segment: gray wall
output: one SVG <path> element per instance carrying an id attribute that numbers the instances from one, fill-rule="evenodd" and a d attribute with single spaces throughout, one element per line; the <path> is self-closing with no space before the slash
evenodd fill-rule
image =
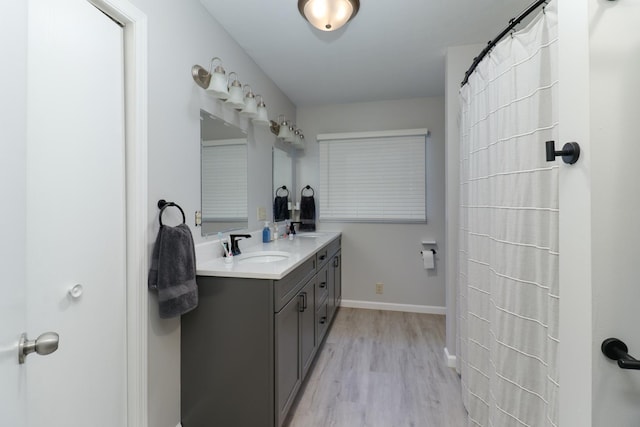
<path id="1" fill-rule="evenodd" d="M 319 188 L 317 134 L 337 132 L 352 132 L 420 128 L 428 128 L 430 132 L 427 147 L 427 224 L 320 223 L 317 227 L 321 230 L 343 231 L 342 247 L 343 259 L 343 299 L 370 302 L 445 307 L 444 255 L 445 251 L 444 138 L 444 99 L 439 97 L 402 100 L 307 107 L 297 109 L 297 124 L 304 132 L 308 144 L 304 154 L 300 156 L 296 174 L 296 191 L 298 195 L 301 187 L 308 184 L 315 188 Z M 437 240 L 436 270 L 424 270 L 420 253 L 422 240 Z M 375 282 L 384 282 L 384 294 L 376 295 Z"/>
<path id="2" fill-rule="evenodd" d="M 184 210 L 196 242 L 205 241 L 200 236 L 200 230 L 194 227 L 194 212 L 200 209 L 199 110 L 203 105 L 210 109 L 218 108 L 215 102 L 194 83 L 191 77 L 191 68 L 195 63 L 207 67 L 212 56 L 221 56 L 226 72 L 237 71 L 242 83 L 249 83 L 256 92 L 264 95 L 271 118 L 282 112 L 293 118 L 295 112 L 293 104 L 240 48 L 237 44 L 207 12 L 198 0 L 131 0 L 148 17 L 149 35 L 149 149 L 148 162 L 150 239 L 154 240 L 158 229 L 156 201 L 161 198 L 179 203 Z M 149 357 L 149 425 L 155 427 L 175 427 L 180 420 L 180 319 L 162 320 L 158 317 L 155 295 L 150 295 L 149 307 L 148 353 Z M 271 203 L 271 149 L 275 137 L 262 127 L 254 132 L 249 125 L 249 197 L 250 229 L 259 227 L 254 214 L 257 206 L 269 207 Z M 178 219 L 177 212 L 166 210 L 163 221 L 174 224 Z M 231 111 L 224 112 L 225 118 L 246 127 Z"/>
<path id="3" fill-rule="evenodd" d="M 485 46 L 479 44 L 453 47 L 447 48 L 445 79 L 445 106 L 446 168 L 446 239 L 447 243 L 446 272 L 446 303 L 447 307 L 446 328 L 446 348 L 450 356 L 456 355 L 457 349 L 456 337 L 457 321 L 456 299 L 457 293 L 458 269 L 457 261 L 458 251 L 459 207 L 459 95 L 460 84 L 468 67 Z"/>

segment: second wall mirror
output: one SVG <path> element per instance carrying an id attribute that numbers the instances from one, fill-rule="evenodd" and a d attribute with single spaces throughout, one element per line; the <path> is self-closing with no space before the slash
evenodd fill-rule
<path id="1" fill-rule="evenodd" d="M 273 163 L 272 161 L 273 173 L 272 193 L 273 201 L 273 221 L 278 222 L 290 218 L 290 209 L 291 205 L 294 201 L 295 193 L 293 190 L 293 174 L 292 159 L 289 153 L 278 147 L 273 147 Z"/>

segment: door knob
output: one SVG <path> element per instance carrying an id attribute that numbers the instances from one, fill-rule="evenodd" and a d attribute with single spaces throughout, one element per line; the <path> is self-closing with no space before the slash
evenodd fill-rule
<path id="1" fill-rule="evenodd" d="M 28 340 L 26 333 L 23 333 L 20 338 L 18 349 L 18 353 L 19 364 L 23 364 L 27 355 L 35 352 L 41 355 L 47 355 L 54 352 L 58 349 L 59 341 L 59 335 L 54 332 L 47 332 L 42 334 L 35 340 Z"/>

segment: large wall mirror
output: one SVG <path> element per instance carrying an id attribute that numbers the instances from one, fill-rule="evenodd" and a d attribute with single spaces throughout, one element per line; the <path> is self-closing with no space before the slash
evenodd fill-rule
<path id="1" fill-rule="evenodd" d="M 291 205 L 294 201 L 295 196 L 292 179 L 293 174 L 292 165 L 292 159 L 289 153 L 278 147 L 273 147 L 273 158 L 272 167 L 273 173 L 272 194 L 274 198 L 273 207 L 273 221 L 278 222 L 290 218 L 290 209 Z"/>
<path id="2" fill-rule="evenodd" d="M 202 235 L 205 236 L 217 233 L 248 228 L 248 200 L 247 135 L 239 128 L 201 109 L 201 185 Z"/>

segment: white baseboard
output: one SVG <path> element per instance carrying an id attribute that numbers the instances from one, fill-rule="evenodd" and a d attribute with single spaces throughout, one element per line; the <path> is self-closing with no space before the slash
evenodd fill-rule
<path id="1" fill-rule="evenodd" d="M 395 311 L 430 314 L 445 315 L 446 313 L 446 307 L 403 304 L 386 303 L 366 301 L 348 300 L 342 299 L 340 306 L 342 307 L 367 309 L 391 311 Z"/>
<path id="2" fill-rule="evenodd" d="M 457 360 L 456 356 L 454 355 L 450 355 L 448 350 L 445 346 L 444 351 L 445 359 L 446 363 L 449 368 L 456 368 Z"/>

